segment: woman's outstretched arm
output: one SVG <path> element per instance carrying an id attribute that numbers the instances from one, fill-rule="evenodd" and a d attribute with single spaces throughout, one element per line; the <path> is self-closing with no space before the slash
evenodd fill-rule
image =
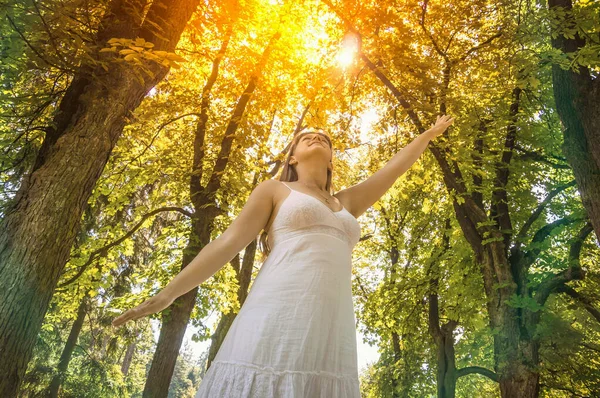
<path id="1" fill-rule="evenodd" d="M 123 313 L 112 321 L 112 326 L 119 326 L 130 320 L 134 320 L 147 315 L 161 311 L 169 306 L 175 299 L 191 290 L 205 281 L 231 260 L 255 238 L 265 226 L 272 212 L 274 185 L 279 183 L 274 180 L 265 180 L 256 186 L 250 195 L 245 205 L 238 216 L 220 236 L 202 248 L 192 261 L 178 274 L 158 293 L 137 306 Z"/>
<path id="2" fill-rule="evenodd" d="M 430 141 L 444 132 L 452 123 L 455 119 L 446 115 L 437 117 L 436 123 L 429 129 L 418 136 L 404 148 L 397 153 L 379 170 L 374 173 L 364 181 L 341 191 L 336 195 L 356 218 L 363 213 L 385 194 L 400 176 L 406 172 L 422 154 Z"/>

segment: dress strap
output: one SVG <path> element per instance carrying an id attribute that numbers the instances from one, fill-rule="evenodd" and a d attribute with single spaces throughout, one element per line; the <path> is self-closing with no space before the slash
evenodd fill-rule
<path id="1" fill-rule="evenodd" d="M 289 191 L 293 191 L 294 190 L 290 187 L 289 186 L 289 185 L 282 181 L 279 181 L 291 190 Z"/>

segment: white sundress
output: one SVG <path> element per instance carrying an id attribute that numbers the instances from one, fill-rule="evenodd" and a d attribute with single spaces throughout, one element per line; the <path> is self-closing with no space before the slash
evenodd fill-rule
<path id="1" fill-rule="evenodd" d="M 352 249 L 360 239 L 360 225 L 354 216 L 345 209 L 335 212 L 315 197 L 293 189 L 284 183 L 291 191 L 282 204 L 268 231 L 269 243 L 272 249 L 261 268 L 244 303 L 225 337 L 219 350 L 201 382 L 194 398 L 360 398 L 357 357 L 356 326 L 351 287 Z"/>

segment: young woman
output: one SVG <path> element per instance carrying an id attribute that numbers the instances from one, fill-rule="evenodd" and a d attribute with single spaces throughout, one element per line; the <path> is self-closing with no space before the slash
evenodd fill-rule
<path id="1" fill-rule="evenodd" d="M 351 286 L 352 249 L 360 239 L 360 227 L 357 218 L 376 202 L 419 157 L 430 141 L 445 131 L 454 119 L 444 115 L 438 117 L 436 123 L 399 152 L 382 168 L 362 182 L 332 195 L 333 148 L 329 136 L 319 129 L 303 132 L 294 137 L 280 178 L 261 182 L 252 192 L 240 213 L 225 232 L 202 249 L 194 259 L 159 293 L 113 320 L 114 326 L 163 310 L 179 297 L 209 278 L 262 232 L 260 241 L 263 254 L 267 255 L 245 301 L 230 328 L 217 354 L 202 380 L 195 398 L 276 398 L 301 397 L 360 398 L 357 360 L 356 331 Z"/>

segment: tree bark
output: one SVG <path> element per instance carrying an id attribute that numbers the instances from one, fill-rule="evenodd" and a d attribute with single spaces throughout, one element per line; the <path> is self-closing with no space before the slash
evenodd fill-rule
<path id="1" fill-rule="evenodd" d="M 154 75 L 141 83 L 135 67 L 118 65 L 114 63 L 106 71 L 99 66 L 83 66 L 67 90 L 30 174 L 26 177 L 0 224 L 0 375 L 0 396 L 8 398 L 16 395 L 32 353 L 34 344 L 59 276 L 67 261 L 78 229 L 84 207 L 130 114 L 140 103 L 148 91 L 166 75 L 168 69 L 156 63 L 147 65 Z M 97 51 L 112 37 L 134 38 L 138 35 L 155 44 L 155 49 L 172 52 L 199 0 L 158 0 L 153 3 L 142 25 L 136 24 L 136 16 L 126 10 L 133 8 L 140 12 L 142 4 L 132 0 L 113 0 L 98 32 Z M 95 56 L 99 61 L 104 61 L 113 55 L 97 52 Z M 156 33 L 156 26 L 160 27 L 160 34 Z"/>
<path id="2" fill-rule="evenodd" d="M 565 70 L 556 64 L 552 65 L 553 92 L 557 111 L 564 127 L 563 132 L 564 141 L 562 147 L 562 151 L 573 170 L 583 204 L 590 218 L 598 242 L 600 242 L 600 78 L 592 79 L 589 68 L 575 64 L 578 70 Z M 563 36 L 559 31 L 555 30 L 556 38 L 550 38 L 553 47 L 565 53 L 575 53 L 585 45 L 585 40 L 575 31 L 575 37 L 571 39 Z M 566 10 L 568 17 L 572 10 L 572 0 L 548 0 L 548 8 L 552 11 L 561 7 Z"/>

